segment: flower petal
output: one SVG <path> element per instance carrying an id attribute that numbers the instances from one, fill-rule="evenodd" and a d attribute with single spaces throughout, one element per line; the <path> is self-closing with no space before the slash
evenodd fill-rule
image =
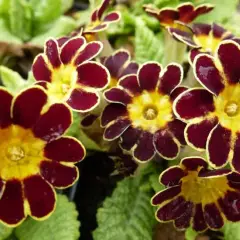
<path id="1" fill-rule="evenodd" d="M 137 74 L 137 72 L 139 68 L 139 67 L 138 63 L 131 61 L 133 62 L 131 62 L 126 66 L 124 66 L 124 68 L 121 72 L 121 74 L 117 77 L 120 78 L 127 75 L 132 74 Z"/>
<path id="2" fill-rule="evenodd" d="M 85 128 L 92 126 L 92 124 L 100 117 L 97 115 L 93 114 L 89 114 L 85 116 L 84 117 L 81 121 L 81 123 L 80 123 L 82 127 L 87 127 Z"/>
<path id="3" fill-rule="evenodd" d="M 180 149 L 180 143 L 166 130 L 158 130 L 154 135 L 154 140 L 153 138 L 154 144 L 154 146 L 158 154 L 162 157 L 166 159 L 173 159 L 177 157 L 179 153 Z"/>
<path id="4" fill-rule="evenodd" d="M 218 56 L 219 59 L 223 68 L 224 73 L 226 77 L 226 79 L 230 84 L 235 83 L 239 83 L 240 75 L 240 48 L 238 44 L 233 41 L 229 40 L 220 44 L 217 52 Z"/>
<path id="5" fill-rule="evenodd" d="M 108 72 L 104 66 L 96 62 L 91 62 L 89 61 L 78 66 L 77 70 L 78 76 L 78 78 L 77 83 L 83 86 L 89 87 L 97 89 L 102 89 L 106 87 L 110 80 L 110 77 Z"/>
<path id="6" fill-rule="evenodd" d="M 24 211 L 24 202 L 21 183 L 17 180 L 10 180 L 12 181 L 7 181 L 5 184 L 5 189 L 0 199 L 0 220 L 6 224 L 11 226 L 15 226 L 20 224 L 26 217 Z"/>
<path id="7" fill-rule="evenodd" d="M 74 38 L 70 38 L 69 41 L 65 42 L 62 47 L 61 50 L 60 57 L 63 64 L 69 64 L 77 55 L 77 54 L 82 48 L 86 43 L 86 40 L 82 37 L 76 37 Z"/>
<path id="8" fill-rule="evenodd" d="M 46 81 L 51 82 L 51 78 L 52 74 L 51 69 L 50 71 L 49 66 L 46 61 L 43 54 L 39 54 L 34 60 L 32 67 L 32 71 L 35 79 L 38 81 Z"/>
<path id="9" fill-rule="evenodd" d="M 183 86 L 178 86 L 180 87 L 177 87 L 171 92 L 170 97 L 172 102 L 182 93 L 187 90 L 188 90 L 188 88 Z"/>
<path id="10" fill-rule="evenodd" d="M 73 185 L 76 181 L 78 179 L 79 173 L 77 167 L 73 166 L 69 166 L 63 165 L 57 162 L 51 161 L 42 161 L 40 165 L 40 168 L 41 176 L 53 186 L 57 188 L 66 188 Z"/>
<path id="11" fill-rule="evenodd" d="M 174 102 L 173 107 L 174 111 L 177 116 L 178 117 L 184 120 L 187 120 L 205 116 L 210 112 L 213 112 L 215 108 L 214 105 L 213 99 L 213 95 L 206 90 L 201 88 L 197 88 L 195 89 L 190 89 L 185 91 L 180 95 L 178 96 Z"/>
<path id="12" fill-rule="evenodd" d="M 144 131 L 142 131 L 141 135 L 140 135 L 136 144 L 136 147 L 133 152 L 133 157 L 134 155 L 135 160 L 142 162 L 150 161 L 154 156 L 155 155 L 155 151 L 153 143 L 153 136 L 151 133 Z"/>
<path id="13" fill-rule="evenodd" d="M 195 49 L 191 49 L 193 50 L 190 50 L 188 59 L 190 64 L 193 64 L 194 61 L 199 54 L 201 54 L 203 53 L 199 51 L 201 50 Z"/>
<path id="14" fill-rule="evenodd" d="M 209 55 L 203 54 L 201 54 L 195 59 L 193 69 L 194 67 L 194 73 L 196 77 L 197 80 L 207 89 L 211 92 L 217 95 L 223 90 L 224 86 L 224 85 L 221 74 L 215 65 L 213 57 Z"/>
<path id="15" fill-rule="evenodd" d="M 75 88 L 71 93 L 71 94 L 68 100 L 67 99 L 67 103 L 73 110 L 81 112 L 88 112 L 95 108 L 99 103 L 100 102 L 100 98 L 98 94 L 94 92 L 87 91 L 83 89 L 79 88 Z"/>
<path id="16" fill-rule="evenodd" d="M 157 206 L 155 205 L 159 205 L 168 200 L 173 198 L 178 195 L 181 191 L 181 186 L 175 186 L 168 188 L 161 191 L 155 194 L 151 200 L 152 205 Z"/>
<path id="17" fill-rule="evenodd" d="M 54 211 L 56 202 L 56 194 L 53 189 L 41 176 L 36 175 L 25 179 L 24 182 L 24 195 L 26 198 L 29 204 L 31 216 L 36 219 L 42 219 L 47 217 Z"/>
<path id="18" fill-rule="evenodd" d="M 114 87 L 104 92 L 104 95 L 107 101 L 116 103 L 120 103 L 125 105 L 129 104 L 132 100 L 132 97 L 124 90 L 117 87 Z"/>
<path id="19" fill-rule="evenodd" d="M 45 146 L 44 153 L 45 157 L 52 160 L 60 162 L 78 162 L 84 159 L 84 158 L 86 154 L 85 149 L 81 142 L 76 139 L 72 137 L 62 137 L 49 143 Z"/>
<path id="20" fill-rule="evenodd" d="M 143 89 L 148 90 L 148 91 L 155 90 L 158 81 L 160 76 L 161 69 L 161 65 L 160 65 L 156 62 L 148 62 L 140 67 L 138 73 L 138 78 L 139 84 L 142 90 Z"/>
<path id="21" fill-rule="evenodd" d="M 216 168 L 218 168 L 222 167 L 228 162 L 229 154 L 229 153 L 231 149 L 230 145 L 231 141 L 231 132 L 220 125 L 217 125 L 210 133 L 208 138 L 207 145 L 207 153 L 210 164 Z"/>
<path id="22" fill-rule="evenodd" d="M 129 151 L 132 149 L 137 142 L 139 138 L 142 131 L 140 129 L 134 128 L 130 126 L 121 136 L 121 138 L 120 145 L 122 149 Z"/>
<path id="23" fill-rule="evenodd" d="M 111 141 L 116 139 L 120 137 L 123 132 L 130 126 L 131 122 L 130 120 L 125 118 L 126 119 L 118 119 L 114 122 L 113 122 L 108 126 L 107 127 L 104 132 L 104 139 L 108 141 Z"/>
<path id="24" fill-rule="evenodd" d="M 181 230 L 183 230 L 189 227 L 190 225 L 191 220 L 194 208 L 194 205 L 193 204 L 189 204 L 189 206 L 181 216 L 174 221 L 174 223 L 175 227 Z"/>
<path id="25" fill-rule="evenodd" d="M 141 89 L 138 82 L 137 77 L 136 75 L 128 75 L 123 77 L 119 80 L 118 85 L 120 86 L 124 89 L 128 91 L 132 94 L 135 95 L 139 93 L 141 93 L 142 90 Z"/>
<path id="26" fill-rule="evenodd" d="M 236 137 L 233 150 L 233 158 L 231 163 L 233 167 L 234 170 L 240 173 L 240 160 L 239 162 L 240 158 L 240 134 L 238 133 L 237 132 Z"/>
<path id="27" fill-rule="evenodd" d="M 206 161 L 203 158 L 199 157 L 187 157 L 181 160 L 181 165 L 185 167 L 188 171 L 195 171 L 200 167 L 204 168 L 202 169 L 207 169 L 208 165 Z"/>
<path id="28" fill-rule="evenodd" d="M 184 171 L 179 167 L 177 166 L 172 166 L 174 167 L 169 167 L 169 168 L 162 172 L 159 178 L 160 183 L 161 183 L 166 186 L 173 186 L 179 184 L 182 177 L 186 176 L 185 175 Z"/>
<path id="29" fill-rule="evenodd" d="M 99 20 L 101 19 L 104 13 L 107 9 L 110 3 L 110 0 L 103 0 L 100 6 L 97 11 L 97 16 Z"/>
<path id="30" fill-rule="evenodd" d="M 39 87 L 35 86 L 37 87 L 32 87 L 25 90 L 18 95 L 16 97 L 14 100 L 12 112 L 13 118 L 13 122 L 16 124 L 21 126 L 25 128 L 30 128 L 36 123 L 39 118 L 41 114 L 41 112 L 48 99 L 47 95 L 43 89 Z"/>
<path id="31" fill-rule="evenodd" d="M 218 122 L 216 118 L 210 118 L 212 119 L 200 120 L 199 122 L 195 123 L 189 123 L 186 128 L 185 131 L 185 138 L 188 144 L 189 145 L 194 148 L 198 150 L 202 150 L 206 149 L 206 147 L 207 139 L 212 129 L 216 126 Z"/>
<path id="32" fill-rule="evenodd" d="M 88 43 L 83 50 L 79 53 L 74 62 L 76 64 L 74 65 L 79 65 L 88 60 L 90 60 L 96 57 L 102 50 L 103 46 L 101 42 L 94 41 L 89 43 Z"/>
<path id="33" fill-rule="evenodd" d="M 193 229 L 196 231 L 201 232 L 205 230 L 206 228 L 207 230 L 207 225 L 206 223 L 203 215 L 202 204 L 200 203 L 201 204 L 196 204 L 195 209 L 195 211 L 193 219 Z"/>
<path id="34" fill-rule="evenodd" d="M 59 55 L 59 50 L 57 41 L 53 39 L 50 39 L 46 41 L 45 46 L 45 53 L 49 61 L 53 67 L 54 68 L 58 68 L 61 64 L 60 58 Z"/>
<path id="35" fill-rule="evenodd" d="M 1 101 L 0 108 L 0 128 L 5 128 L 9 126 L 12 122 L 11 115 L 11 108 L 13 97 L 7 90 L 2 87 L 0 87 L 0 103 Z"/>
<path id="36" fill-rule="evenodd" d="M 48 111 L 42 115 L 34 127 L 33 131 L 36 137 L 40 138 L 48 142 L 53 140 L 57 138 L 63 134 L 70 126 L 72 122 L 72 115 L 70 110 L 63 104 L 53 104 L 55 105 L 51 105 Z"/>
<path id="37" fill-rule="evenodd" d="M 112 103 L 105 107 L 105 108 L 102 114 L 101 119 L 101 125 L 102 127 L 106 127 L 107 125 L 108 124 L 114 120 L 116 120 L 119 116 L 120 118 L 127 115 L 127 110 L 125 106 L 121 104 L 118 104 Z"/>
<path id="38" fill-rule="evenodd" d="M 170 64 L 164 70 L 163 74 L 160 79 L 160 83 L 159 88 L 160 92 L 164 93 L 169 95 L 181 82 L 183 78 L 183 70 L 181 66 L 175 63 L 173 64 L 174 63 Z"/>
<path id="39" fill-rule="evenodd" d="M 223 227 L 224 223 L 223 219 L 215 203 L 213 203 L 205 205 L 204 210 L 204 218 L 208 226 L 212 229 L 221 229 L 219 228 Z"/>
<path id="40" fill-rule="evenodd" d="M 116 21 L 120 20 L 121 16 L 120 17 L 120 13 L 116 12 L 112 12 L 108 14 L 104 17 L 103 22 L 116 22 Z"/>
<path id="41" fill-rule="evenodd" d="M 177 119 L 174 119 L 174 120 L 168 123 L 168 126 L 169 130 L 173 135 L 182 145 L 186 145 L 186 142 L 184 136 L 184 130 L 186 126 L 186 124 L 185 123 Z"/>

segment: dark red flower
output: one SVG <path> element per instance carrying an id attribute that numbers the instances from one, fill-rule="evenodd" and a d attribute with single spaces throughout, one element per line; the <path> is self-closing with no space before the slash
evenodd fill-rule
<path id="1" fill-rule="evenodd" d="M 62 136 L 72 123 L 72 115 L 70 110 L 65 104 L 57 103 L 49 105 L 49 99 L 44 89 L 38 86 L 35 86 L 25 90 L 14 97 L 8 92 L 4 88 L 0 88 L 0 99 L 1 103 L 0 112 L 0 144 L 1 148 L 0 155 L 1 159 L 0 170 L 0 221 L 5 224 L 11 226 L 17 226 L 29 215 L 37 220 L 42 220 L 48 217 L 55 209 L 56 198 L 56 194 L 53 187 L 58 188 L 66 188 L 72 185 L 78 178 L 78 169 L 73 164 L 83 159 L 85 155 L 85 150 L 82 144 L 77 140 L 71 137 Z"/>
<path id="2" fill-rule="evenodd" d="M 148 62 L 139 68 L 137 75 L 133 74 L 122 77 L 118 83 L 118 86 L 112 88 L 104 93 L 106 100 L 110 103 L 103 111 L 101 119 L 101 125 L 105 128 L 104 135 L 104 139 L 111 141 L 120 138 L 120 146 L 127 151 L 131 151 L 135 159 L 141 161 L 147 161 L 152 159 L 156 152 L 161 156 L 167 159 L 175 159 L 180 150 L 180 145 L 185 143 L 183 135 L 185 124 L 175 118 L 172 111 L 172 102 L 177 95 L 187 88 L 182 87 L 178 87 L 182 80 L 183 74 L 181 66 L 177 64 L 169 64 L 164 70 L 157 62 Z"/>
<path id="3" fill-rule="evenodd" d="M 195 231 L 202 232 L 209 228 L 209 229 L 216 230 L 222 228 L 226 220 L 236 222 L 240 220 L 240 175 L 231 171 L 226 169 L 212 170 L 207 169 L 208 164 L 204 159 L 197 157 L 189 157 L 182 160 L 179 166 L 173 166 L 163 172 L 160 176 L 160 183 L 166 186 L 166 189 L 156 194 L 152 199 L 152 204 L 159 207 L 156 213 L 156 218 L 161 222 L 166 222 L 173 221 L 176 228 L 182 230 L 191 226 Z"/>

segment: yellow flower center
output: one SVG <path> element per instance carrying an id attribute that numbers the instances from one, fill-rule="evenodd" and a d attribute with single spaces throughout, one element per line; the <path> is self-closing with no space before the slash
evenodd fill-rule
<path id="1" fill-rule="evenodd" d="M 0 160 L 0 178 L 4 180 L 18 179 L 21 180 L 29 176 L 39 173 L 39 165 L 42 160 L 46 158 L 43 157 L 43 150 L 45 145 L 44 141 L 35 137 L 31 131 L 32 130 L 27 130 L 15 125 L 13 125 L 5 129 L 0 129 Z"/>
<path id="2" fill-rule="evenodd" d="M 202 47 L 202 51 L 207 52 L 209 52 L 214 53 L 217 48 L 217 47 L 221 41 L 221 38 L 215 38 L 211 35 L 213 34 L 208 34 L 210 35 L 203 35 L 195 36 L 195 34 L 193 38 L 195 42 L 196 43 L 200 46 Z"/>
<path id="3" fill-rule="evenodd" d="M 202 203 L 204 205 L 215 202 L 227 192 L 227 190 L 230 190 L 226 177 L 224 176 L 208 178 L 204 178 L 198 177 L 198 172 L 196 171 L 189 171 L 187 176 L 183 177 L 182 180 L 182 193 L 184 197 L 187 201 L 190 201 L 196 204 L 198 203 Z"/>
<path id="4" fill-rule="evenodd" d="M 150 92 L 144 91 L 141 95 L 134 97 L 132 103 L 127 105 L 128 113 L 133 125 L 136 128 L 140 128 L 149 132 L 154 133 L 158 130 L 165 126 L 168 122 L 172 121 L 173 117 L 172 110 L 172 104 L 170 100 L 168 95 L 163 95 L 156 91 Z"/>
<path id="5" fill-rule="evenodd" d="M 77 80 L 77 76 L 76 67 L 72 65 L 68 64 L 70 65 L 62 65 L 57 69 L 53 69 L 52 80 L 51 84 L 49 84 L 48 88 L 49 96 L 55 101 L 64 101 L 69 98 L 70 91 L 75 85 Z"/>
<path id="6" fill-rule="evenodd" d="M 239 126 L 240 118 L 240 85 L 238 84 L 236 85 L 230 85 L 225 87 L 224 91 L 217 96 L 214 100 L 215 108 L 215 113 L 218 118 L 221 125 L 226 128 L 230 129 L 235 132 L 239 131 L 240 129 L 240 124 Z"/>

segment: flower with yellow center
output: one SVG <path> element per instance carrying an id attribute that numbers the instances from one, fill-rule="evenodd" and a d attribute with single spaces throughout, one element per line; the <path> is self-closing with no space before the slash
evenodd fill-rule
<path id="1" fill-rule="evenodd" d="M 240 192 L 239 188 L 240 180 L 240 175 L 231 171 L 226 169 L 214 170 L 209 170 L 207 162 L 203 159 L 199 157 L 189 157 L 182 160 L 179 166 L 173 166 L 161 173 L 160 178 L 160 182 L 167 187 L 160 192 L 156 193 L 152 200 L 152 204 L 159 207 L 156 213 L 157 220 L 161 222 L 166 222 L 173 221 L 176 228 L 182 230 L 191 226 L 195 231 L 203 232 L 209 228 L 214 230 L 222 228 L 226 220 L 235 222 L 240 220 Z"/>
<path id="2" fill-rule="evenodd" d="M 102 64 L 92 61 L 91 60 L 97 56 L 102 49 L 102 43 L 97 41 L 86 43 L 85 37 L 77 36 L 65 39 L 57 39 L 59 40 L 50 39 L 46 41 L 44 53 L 37 56 L 32 67 L 33 74 L 39 85 L 42 85 L 47 90 L 51 103 L 62 102 L 67 104 L 72 110 L 80 112 L 87 112 L 92 110 L 99 104 L 100 100 L 99 92 L 107 86 L 110 80 L 109 74 L 106 68 Z"/>
<path id="3" fill-rule="evenodd" d="M 185 137 L 188 144 L 193 147 L 201 151 L 206 149 L 209 162 L 213 168 L 219 168 L 229 163 L 234 170 L 240 172 L 240 152 L 239 148 L 240 144 L 240 86 L 239 82 L 240 76 L 240 47 L 238 43 L 232 40 L 225 40 L 220 44 L 215 57 L 201 53 L 194 61 L 194 70 L 196 78 L 205 88 L 197 88 L 188 90 L 177 98 L 174 103 L 174 112 L 181 120 L 187 123 L 185 131 Z"/>
<path id="4" fill-rule="evenodd" d="M 104 140 L 111 141 L 120 138 L 120 146 L 125 150 L 131 152 L 135 160 L 144 162 L 151 160 L 156 153 L 166 159 L 172 159 L 176 158 L 180 150 L 180 146 L 185 143 L 183 135 L 185 124 L 176 119 L 172 111 L 172 101 L 187 88 L 182 87 L 178 87 L 182 80 L 183 74 L 181 66 L 173 63 L 168 65 L 164 70 L 157 62 L 149 62 L 142 65 L 136 74 L 127 75 L 119 80 L 118 86 L 107 90 L 104 94 L 106 99 L 110 104 L 104 110 L 101 117 L 101 125 L 105 128 L 104 135 Z"/>
<path id="5" fill-rule="evenodd" d="M 11 226 L 16 226 L 25 220 L 28 215 L 32 216 L 35 220 L 42 220 L 47 218 L 54 211 L 56 202 L 56 194 L 53 187 L 58 188 L 65 188 L 71 186 L 78 178 L 78 169 L 73 164 L 83 159 L 85 155 L 85 149 L 79 141 L 71 137 L 62 136 L 70 126 L 72 122 L 72 117 L 71 112 L 65 104 L 57 103 L 49 106 L 49 99 L 45 90 L 42 87 L 36 86 L 25 90 L 14 97 L 4 88 L 0 88 L 0 98 L 1 102 L 0 111 L 0 208 L 0 221 L 5 224 Z"/>

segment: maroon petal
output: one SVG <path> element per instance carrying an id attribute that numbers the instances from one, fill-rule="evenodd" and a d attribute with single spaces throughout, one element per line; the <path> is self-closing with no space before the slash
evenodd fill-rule
<path id="1" fill-rule="evenodd" d="M 202 204 L 200 203 L 201 204 L 196 204 L 195 209 L 195 211 L 193 219 L 193 229 L 196 231 L 201 232 L 205 230 L 206 228 L 207 230 L 207 226 L 203 215 Z"/>
<path id="2" fill-rule="evenodd" d="M 67 99 L 67 103 L 73 110 L 81 112 L 88 112 L 95 108 L 99 103 L 100 102 L 100 98 L 98 94 L 94 92 L 89 92 L 83 89 L 79 88 L 75 88 L 71 93 L 71 94 L 68 100 Z"/>
<path id="3" fill-rule="evenodd" d="M 232 171 L 229 169 L 223 169 L 207 170 L 207 171 L 204 169 L 203 169 L 199 172 L 198 176 L 202 178 L 211 178 L 215 177 L 226 176 L 230 174 L 231 174 Z"/>
<path id="4" fill-rule="evenodd" d="M 216 118 L 213 118 L 209 119 L 203 120 L 197 123 L 189 124 L 188 124 L 186 128 L 185 133 L 186 140 L 190 146 L 199 150 L 203 150 L 207 148 L 206 147 L 207 139 L 211 131 L 216 125 L 218 122 Z"/>
<path id="5" fill-rule="evenodd" d="M 31 215 L 33 217 L 37 219 L 47 217 L 50 213 L 54 211 L 55 207 L 56 198 L 54 190 L 52 188 L 41 176 L 36 175 L 25 179 L 24 182 L 24 194 L 29 204 Z"/>
<path id="6" fill-rule="evenodd" d="M 87 127 L 85 128 L 92 126 L 92 125 L 99 117 L 99 115 L 89 114 L 85 116 L 84 117 L 81 121 L 81 123 L 80 123 L 82 127 Z"/>
<path id="7" fill-rule="evenodd" d="M 78 169 L 74 166 L 66 166 L 54 161 L 42 161 L 40 165 L 40 172 L 43 178 L 48 181 L 51 185 L 57 188 L 66 188 L 74 184 L 75 182 L 78 178 L 79 174 Z"/>
<path id="8" fill-rule="evenodd" d="M 133 62 L 131 62 L 126 66 L 124 66 L 124 68 L 121 72 L 121 74 L 117 77 L 120 78 L 127 75 L 132 74 L 137 74 L 137 72 L 139 68 L 139 67 L 138 63 L 131 61 Z"/>
<path id="9" fill-rule="evenodd" d="M 183 122 L 177 119 L 173 120 L 173 121 L 168 123 L 168 126 L 169 130 L 173 135 L 182 145 L 186 145 L 186 143 L 184 135 L 184 130 L 186 126 L 187 125 Z"/>
<path id="10" fill-rule="evenodd" d="M 210 91 L 215 94 L 217 95 L 223 90 L 224 86 L 223 80 L 222 79 L 221 74 L 215 65 L 213 56 L 208 55 L 204 54 L 200 54 L 195 60 L 193 68 L 194 68 L 195 75 L 198 81 Z"/>
<path id="11" fill-rule="evenodd" d="M 114 54 L 110 56 L 105 60 L 104 64 L 107 68 L 109 71 L 111 76 L 115 78 L 117 78 L 119 77 L 119 73 L 123 68 L 126 63 L 130 60 L 130 55 L 128 51 L 124 50 L 118 50 L 118 51 L 114 53 Z"/>
<path id="12" fill-rule="evenodd" d="M 176 87 L 171 93 L 170 97 L 172 102 L 182 93 L 187 90 L 188 90 L 188 88 L 183 86 L 179 86 L 181 87 Z"/>
<path id="13" fill-rule="evenodd" d="M 46 61 L 43 54 L 39 54 L 35 59 L 32 66 L 32 71 L 35 79 L 38 81 L 44 80 L 45 81 L 51 82 L 51 76 L 52 74 Z"/>
<path id="14" fill-rule="evenodd" d="M 113 88 L 111 88 L 111 89 L 104 92 L 104 95 L 107 101 L 116 103 L 120 103 L 125 105 L 129 104 L 132 100 L 132 98 L 125 90 L 115 87 Z"/>
<path id="15" fill-rule="evenodd" d="M 138 78 L 139 84 L 142 90 L 143 89 L 148 90 L 148 91 L 155 90 L 157 83 L 159 79 L 161 70 L 161 66 L 156 62 L 150 62 L 141 66 L 138 72 Z"/>
<path id="16" fill-rule="evenodd" d="M 130 120 L 125 118 L 126 119 L 118 119 L 114 122 L 113 122 L 108 126 L 107 127 L 104 132 L 104 139 L 110 141 L 114 140 L 120 137 L 123 132 L 130 126 L 131 122 Z"/>
<path id="17" fill-rule="evenodd" d="M 107 9 L 110 3 L 110 0 L 102 0 L 102 2 L 100 6 L 97 11 L 97 18 L 100 19 L 101 19 L 104 13 Z"/>
<path id="18" fill-rule="evenodd" d="M 159 180 L 163 185 L 168 186 L 173 186 L 179 184 L 182 177 L 186 176 L 185 175 L 184 171 L 179 167 L 178 166 L 174 166 L 167 169 L 161 173 Z"/>
<path id="19" fill-rule="evenodd" d="M 63 46 L 63 44 L 69 40 L 71 38 L 69 37 L 61 37 L 57 39 L 57 41 L 59 48 Z"/>
<path id="20" fill-rule="evenodd" d="M 16 97 L 14 101 L 12 112 L 13 118 L 13 122 L 25 128 L 30 128 L 36 123 L 39 118 L 41 114 L 41 112 L 48 99 L 47 95 L 43 89 L 39 87 L 35 86 L 37 87 L 32 87 L 22 92 L 18 95 Z"/>
<path id="21" fill-rule="evenodd" d="M 210 112 L 213 112 L 215 108 L 214 106 L 213 99 L 213 95 L 206 90 L 204 89 L 197 88 L 195 89 L 191 89 L 187 90 L 178 97 L 175 101 L 173 105 L 173 108 L 176 115 L 180 118 L 186 120 L 192 119 L 205 116 Z"/>
<path id="22" fill-rule="evenodd" d="M 85 44 L 86 42 L 86 40 L 82 37 L 74 37 L 76 38 L 72 38 L 63 45 L 61 49 L 60 57 L 63 64 L 69 64 L 77 55 L 77 54 Z"/>
<path id="23" fill-rule="evenodd" d="M 190 226 L 190 222 L 193 214 L 194 205 L 192 204 L 194 203 L 190 204 L 189 205 L 185 212 L 178 218 L 174 221 L 174 224 L 176 228 L 183 230 L 189 227 Z"/>
<path id="24" fill-rule="evenodd" d="M 33 131 L 36 137 L 41 138 L 46 141 L 48 142 L 53 140 L 57 138 L 63 134 L 70 126 L 72 122 L 72 115 L 70 110 L 63 104 L 53 104 L 55 105 L 51 105 L 48 111 L 42 115 L 34 127 Z"/>
<path id="25" fill-rule="evenodd" d="M 199 50 L 197 49 L 193 49 L 191 50 L 190 50 L 188 59 L 189 59 L 190 64 L 194 64 L 193 63 L 196 57 L 200 54 L 201 54 L 203 53 Z"/>
<path id="26" fill-rule="evenodd" d="M 223 227 L 224 223 L 223 219 L 215 203 L 213 203 L 205 205 L 204 210 L 204 218 L 208 226 L 212 229 L 221 229 L 219 228 Z"/>
<path id="27" fill-rule="evenodd" d="M 193 204 L 193 203 L 185 201 L 185 199 L 181 196 L 179 196 L 167 204 L 160 208 L 157 212 L 156 217 L 161 221 L 168 221 L 176 219 L 180 217 L 185 213 L 186 209 L 191 208 Z"/>
<path id="28" fill-rule="evenodd" d="M 95 27 L 91 28 L 87 28 L 84 32 L 84 34 L 91 34 L 103 31 L 107 29 L 109 25 L 108 23 L 98 23 L 100 24 Z"/>
<path id="29" fill-rule="evenodd" d="M 124 89 L 128 91 L 132 94 L 135 95 L 139 93 L 141 93 L 142 90 L 141 89 L 138 82 L 137 77 L 136 75 L 128 75 L 126 76 L 125 76 L 120 79 L 118 84 Z"/>
<path id="30" fill-rule="evenodd" d="M 82 64 L 77 68 L 78 78 L 77 83 L 83 86 L 89 87 L 97 89 L 101 89 L 106 87 L 110 80 L 110 76 L 105 67 L 100 64 L 96 62 L 87 62 Z"/>
<path id="31" fill-rule="evenodd" d="M 238 192 L 228 191 L 223 198 L 219 199 L 218 202 L 224 214 L 229 221 L 231 221 L 235 222 L 240 221 L 240 193 Z"/>
<path id="32" fill-rule="evenodd" d="M 240 134 L 238 133 L 237 132 L 236 136 L 233 152 L 232 167 L 233 165 L 234 170 L 240 173 Z"/>
<path id="33" fill-rule="evenodd" d="M 16 180 L 10 180 L 12 181 L 7 181 L 5 184 L 5 189 L 0 199 L 0 220 L 5 223 L 12 226 L 20 224 L 26 217 L 24 211 L 24 202 L 21 182 L 20 182 Z"/>
<path id="34" fill-rule="evenodd" d="M 181 65 L 175 64 L 171 63 L 173 64 L 169 64 L 164 71 L 164 72 L 160 79 L 160 83 L 159 88 L 160 92 L 162 92 L 169 95 L 181 82 L 183 77 L 183 71 Z"/>
<path id="35" fill-rule="evenodd" d="M 233 41 L 228 40 L 228 41 L 221 43 L 218 49 L 218 57 L 222 65 L 224 73 L 226 77 L 226 79 L 230 84 L 233 83 L 239 83 L 240 75 L 240 48 L 238 44 Z"/>
<path id="36" fill-rule="evenodd" d="M 199 23 L 194 23 L 192 26 L 192 27 L 194 34 L 194 35 L 199 36 L 207 36 L 211 33 L 209 32 L 212 31 L 212 26 L 211 24 Z"/>
<path id="37" fill-rule="evenodd" d="M 119 20 L 120 20 L 121 17 L 119 13 L 117 12 L 112 12 L 110 13 L 104 17 L 103 22 L 115 22 Z"/>
<path id="38" fill-rule="evenodd" d="M 103 47 L 102 43 L 100 42 L 89 42 L 85 47 L 78 55 L 75 60 L 75 65 L 79 65 L 88 60 L 90 60 L 96 57 L 101 51 Z"/>
<path id="39" fill-rule="evenodd" d="M 155 205 L 159 205 L 166 201 L 175 197 L 181 192 L 181 186 L 174 186 L 163 190 L 162 191 L 157 193 L 158 194 L 155 194 L 151 200 L 152 205 L 157 206 Z"/>
<path id="40" fill-rule="evenodd" d="M 70 137 L 62 137 L 49 143 L 45 146 L 44 153 L 45 157 L 52 160 L 60 162 L 79 162 L 79 161 L 84 159 L 86 152 L 84 146 L 77 139 Z"/>
<path id="41" fill-rule="evenodd" d="M 179 153 L 180 149 L 180 144 L 167 130 L 160 130 L 154 134 L 154 140 L 153 138 L 154 144 L 154 146 L 156 150 L 160 156 L 166 159 L 173 159 L 177 157 Z"/>
<path id="42" fill-rule="evenodd" d="M 106 127 L 107 125 L 108 124 L 114 120 L 115 120 L 119 117 L 123 117 L 127 115 L 127 110 L 125 106 L 121 104 L 117 104 L 113 103 L 105 107 L 105 108 L 102 114 L 101 119 L 101 125 L 102 127 Z"/>
<path id="43" fill-rule="evenodd" d="M 150 160 L 154 157 L 155 153 L 155 151 L 153 143 L 153 136 L 152 134 L 148 132 L 142 131 L 141 135 L 140 135 L 136 144 L 136 147 L 133 152 L 133 155 L 136 160 L 141 162 L 145 162 Z"/>
<path id="44" fill-rule="evenodd" d="M 207 152 L 210 163 L 211 164 L 215 167 L 219 168 L 224 166 L 228 161 L 230 149 L 231 139 L 231 132 L 220 125 L 217 125 L 210 133 L 207 144 Z"/>
<path id="45" fill-rule="evenodd" d="M 202 169 L 207 169 L 208 165 L 206 161 L 203 158 L 199 157 L 187 157 L 183 159 L 182 158 L 181 165 L 183 166 L 189 171 L 197 171 L 199 167 L 204 168 Z"/>
<path id="46" fill-rule="evenodd" d="M 12 122 L 11 115 L 11 106 L 13 97 L 6 89 L 2 88 L 0 88 L 0 103 L 1 101 L 0 108 L 0 128 L 5 128 L 9 126 Z"/>
<path id="47" fill-rule="evenodd" d="M 54 68 L 58 68 L 61 64 L 60 58 L 59 55 L 59 50 L 57 41 L 53 39 L 50 39 L 46 42 L 45 47 L 45 53 L 49 61 L 53 67 Z"/>
<path id="48" fill-rule="evenodd" d="M 130 151 L 134 146 L 137 142 L 139 138 L 142 131 L 139 129 L 131 127 L 129 127 L 121 136 L 120 146 L 125 150 Z"/>

